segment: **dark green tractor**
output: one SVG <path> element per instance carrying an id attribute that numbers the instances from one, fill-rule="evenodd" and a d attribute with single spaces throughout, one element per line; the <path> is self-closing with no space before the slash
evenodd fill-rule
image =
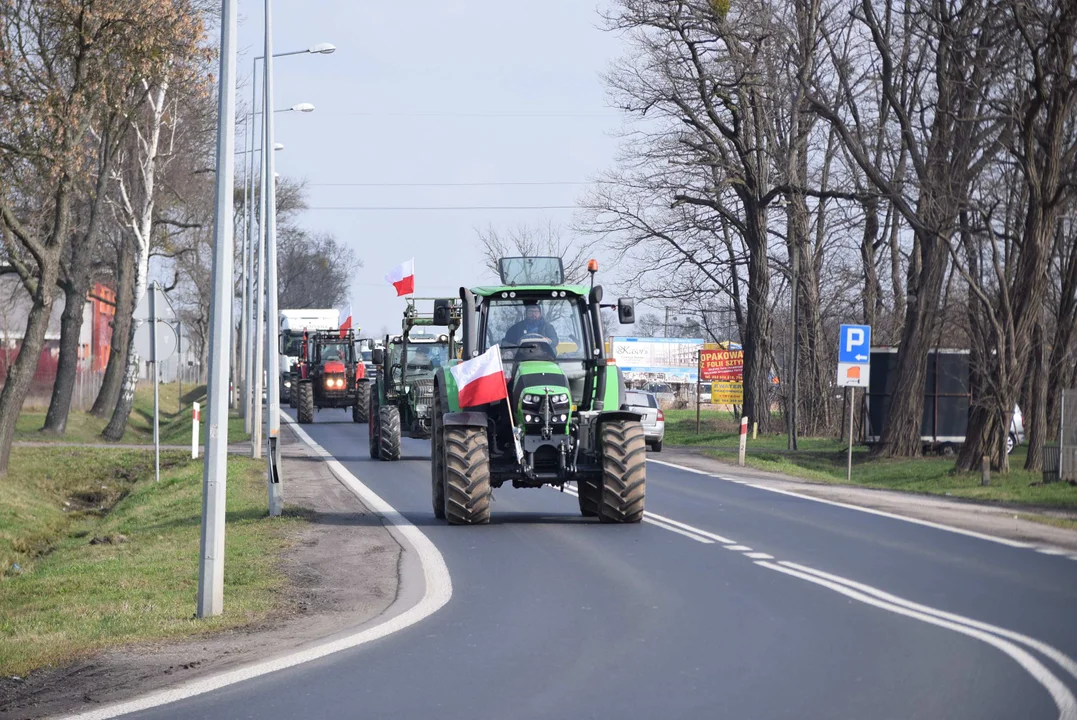
<path id="1" fill-rule="evenodd" d="M 369 423 L 369 449 L 371 458 L 391 461 L 400 459 L 401 437 L 430 438 L 433 407 L 433 391 L 435 371 L 457 356 L 457 348 L 454 336 L 460 321 L 459 303 L 453 299 L 409 298 L 402 323 L 402 334 L 386 337 L 383 348 L 372 349 L 372 360 L 375 367 L 373 391 L 370 396 Z M 434 313 L 421 313 L 416 306 L 415 301 L 434 300 Z M 434 326 L 446 326 L 447 332 L 437 333 L 426 330 Z"/>
<path id="2" fill-rule="evenodd" d="M 624 381 L 619 368 L 606 358 L 601 315 L 602 307 L 616 307 L 620 323 L 634 323 L 633 301 L 621 298 L 616 305 L 602 305 L 602 287 L 592 285 L 597 264 L 591 262 L 592 287 L 565 284 L 562 264 L 559 258 L 503 258 L 499 264 L 502 286 L 462 289 L 462 358 L 473 360 L 497 345 L 507 386 L 507 399 L 471 407 L 461 407 L 456 375 L 451 366 L 436 371 L 431 451 L 433 508 L 436 516 L 453 524 L 481 524 L 490 520 L 491 490 L 508 483 L 517 488 L 576 483 L 581 513 L 608 523 L 636 523 L 643 517 L 646 474 L 646 448 L 640 414 L 627 410 Z"/>

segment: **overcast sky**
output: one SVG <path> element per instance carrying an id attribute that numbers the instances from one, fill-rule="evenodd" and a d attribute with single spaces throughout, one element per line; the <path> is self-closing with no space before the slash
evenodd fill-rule
<path id="1" fill-rule="evenodd" d="M 496 0 L 415 0 L 405 3 L 364 0 L 276 0 L 273 13 L 275 53 L 300 49 L 321 41 L 338 47 L 333 55 L 300 55 L 275 60 L 275 107 L 310 101 L 317 107 L 313 114 L 277 113 L 276 139 L 287 147 L 276 155 L 278 173 L 308 180 L 310 209 L 300 220 L 311 231 L 330 231 L 364 263 L 353 281 L 351 298 L 356 321 L 368 335 L 398 329 L 404 304 L 382 278 L 391 267 L 414 256 L 418 296 L 455 295 L 459 287 L 491 280 L 482 266 L 476 227 L 512 228 L 522 223 L 571 223 L 573 210 L 330 210 L 326 207 L 573 206 L 587 186 L 580 184 L 533 186 L 329 186 L 322 183 L 584 183 L 613 163 L 622 116 L 608 105 L 601 74 L 623 49 L 618 37 L 602 30 L 597 5 L 590 0 L 547 0 L 520 4 Z M 249 103 L 251 58 L 262 54 L 263 4 L 244 0 L 240 5 L 241 97 Z"/>

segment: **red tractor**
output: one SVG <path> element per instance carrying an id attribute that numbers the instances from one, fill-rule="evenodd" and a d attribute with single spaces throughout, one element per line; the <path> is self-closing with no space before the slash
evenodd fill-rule
<path id="1" fill-rule="evenodd" d="M 324 331 L 304 331 L 300 348 L 300 354 L 292 372 L 290 404 L 297 409 L 297 418 L 300 425 L 313 422 L 315 410 L 323 408 L 351 408 L 353 422 L 367 422 L 370 392 L 370 385 L 364 364 L 356 353 L 353 331 L 328 330 Z"/>

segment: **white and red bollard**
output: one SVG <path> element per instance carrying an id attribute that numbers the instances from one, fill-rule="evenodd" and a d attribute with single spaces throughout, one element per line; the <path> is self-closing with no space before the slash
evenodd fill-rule
<path id="1" fill-rule="evenodd" d="M 745 464 L 746 444 L 748 425 L 748 419 L 745 415 L 741 419 L 739 440 L 738 461 L 739 466 L 743 467 Z"/>
<path id="2" fill-rule="evenodd" d="M 192 459 L 198 459 L 199 430 L 200 426 L 200 406 L 198 402 L 194 402 L 192 410 L 192 436 L 191 447 Z"/>

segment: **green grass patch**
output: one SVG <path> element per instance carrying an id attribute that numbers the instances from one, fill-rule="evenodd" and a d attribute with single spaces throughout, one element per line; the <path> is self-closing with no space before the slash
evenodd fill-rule
<path id="1" fill-rule="evenodd" d="M 102 648 L 133 642 L 178 638 L 259 621 L 280 605 L 279 591 L 286 581 L 279 564 L 280 553 L 288 546 L 289 531 L 305 521 L 295 513 L 270 521 L 267 516 L 263 462 L 235 456 L 229 457 L 228 518 L 225 569 L 225 613 L 202 621 L 194 618 L 197 589 L 203 463 L 185 458 L 182 453 L 163 453 L 161 483 L 153 482 L 152 456 L 136 451 L 71 448 L 14 448 L 10 472 L 0 482 L 6 501 L 0 508 L 0 555 L 7 571 L 0 583 L 0 675 L 24 674 L 35 668 L 64 664 Z"/>
<path id="2" fill-rule="evenodd" d="M 928 457 L 913 459 L 872 459 L 866 447 L 854 445 L 852 483 L 859 486 L 1033 506 L 1077 509 L 1077 487 L 1063 483 L 1042 484 L 1042 474 L 1022 470 L 1028 448 L 1020 446 L 1010 456 L 1011 473 L 1005 475 L 992 473 L 990 485 L 981 487 L 979 472 L 956 473 L 954 458 Z M 826 483 L 846 483 L 847 444 L 835 438 L 798 438 L 798 452 L 787 452 L 787 434 L 760 435 L 754 441 L 748 433 L 746 464 L 755 468 Z M 666 444 L 700 448 L 714 448 L 706 454 L 724 461 L 736 463 L 740 424 L 728 413 L 704 410 L 701 415 L 701 432 L 697 435 L 695 409 L 666 411 Z"/>
<path id="3" fill-rule="evenodd" d="M 203 409 L 200 442 L 204 442 L 205 430 L 206 385 L 185 385 L 181 403 L 178 383 L 159 384 L 159 423 L 160 443 L 166 445 L 189 445 L 191 441 L 191 410 L 193 402 L 199 402 Z M 69 416 L 66 432 L 62 435 L 41 432 L 46 416 L 46 410 L 24 410 L 17 419 L 15 441 L 48 442 L 101 443 L 100 433 L 108 423 L 109 418 L 96 418 L 88 413 L 72 410 Z M 127 444 L 152 444 L 154 399 L 152 382 L 141 382 L 137 387 L 134 402 L 125 433 L 120 442 Z M 241 442 L 249 437 L 244 431 L 244 422 L 234 411 L 229 418 L 228 442 Z"/>

